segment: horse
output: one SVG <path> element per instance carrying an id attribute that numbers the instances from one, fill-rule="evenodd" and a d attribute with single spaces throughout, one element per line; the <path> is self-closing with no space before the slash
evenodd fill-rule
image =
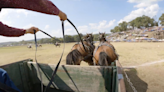
<path id="1" fill-rule="evenodd" d="M 54 45 L 57 47 L 58 45 L 60 48 L 60 44 L 56 42 Z"/>
<path id="2" fill-rule="evenodd" d="M 26 47 L 29 48 L 29 49 L 33 47 L 30 45 Z"/>
<path id="3" fill-rule="evenodd" d="M 37 47 L 42 47 L 42 45 L 40 44 L 38 44 Z"/>
<path id="4" fill-rule="evenodd" d="M 84 47 L 83 47 L 82 43 L 78 43 L 74 45 L 69 53 L 66 58 L 66 64 L 69 65 L 80 65 L 80 64 L 82 60 L 86 62 L 90 65 L 93 65 L 93 61 L 92 59 L 93 53 L 95 46 L 93 44 L 93 38 L 92 34 L 88 34 L 84 37 L 83 41 L 84 45 Z M 85 49 L 83 48 L 85 47 Z"/>
<path id="5" fill-rule="evenodd" d="M 93 59 L 94 65 L 106 66 L 110 66 L 112 62 L 113 62 L 118 59 L 118 56 L 113 45 L 109 42 L 107 41 L 105 37 L 105 33 L 99 33 L 99 39 L 100 43 L 94 50 L 93 55 Z"/>

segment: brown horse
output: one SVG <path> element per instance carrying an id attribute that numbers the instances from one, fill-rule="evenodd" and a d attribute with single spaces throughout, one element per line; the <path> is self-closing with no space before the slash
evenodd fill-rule
<path id="1" fill-rule="evenodd" d="M 75 44 L 72 48 L 70 53 L 67 55 L 66 60 L 66 64 L 71 65 L 80 65 L 80 64 L 82 60 L 86 62 L 90 65 L 93 65 L 93 61 L 92 59 L 93 53 L 95 46 L 93 44 L 93 38 L 92 34 L 88 34 L 84 37 L 83 41 L 85 49 L 84 49 L 82 44 L 80 43 Z"/>
<path id="2" fill-rule="evenodd" d="M 118 60 L 118 57 L 115 51 L 115 49 L 113 45 L 109 42 L 107 41 L 105 37 L 105 33 L 99 33 L 99 37 L 100 45 L 99 43 L 98 47 L 95 48 L 93 55 L 94 58 L 93 59 L 95 65 L 106 66 L 112 65 L 110 64 L 115 61 L 117 58 Z"/>

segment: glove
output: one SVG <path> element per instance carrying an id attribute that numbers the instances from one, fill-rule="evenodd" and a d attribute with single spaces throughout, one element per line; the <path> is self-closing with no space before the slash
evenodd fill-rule
<path id="1" fill-rule="evenodd" d="M 27 33 L 34 34 L 34 29 L 36 32 L 35 33 L 39 31 L 39 29 L 35 27 L 30 27 L 32 28 L 26 29 L 26 35 Z"/>
<path id="2" fill-rule="evenodd" d="M 58 15 L 61 21 L 62 20 L 64 20 L 62 21 L 67 20 L 67 15 L 61 11 L 59 9 L 59 14 Z"/>

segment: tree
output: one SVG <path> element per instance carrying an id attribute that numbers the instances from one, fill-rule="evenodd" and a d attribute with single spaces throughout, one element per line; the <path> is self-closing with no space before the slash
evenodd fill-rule
<path id="1" fill-rule="evenodd" d="M 114 31 L 116 32 L 120 32 L 120 30 L 119 26 L 115 26 Z"/>
<path id="2" fill-rule="evenodd" d="M 113 29 L 109 30 L 113 33 L 115 33 L 115 30 Z"/>
<path id="3" fill-rule="evenodd" d="M 135 25 L 135 21 L 133 20 L 129 22 L 129 24 L 134 30 Z"/>
<path id="4" fill-rule="evenodd" d="M 73 37 L 69 35 L 65 35 L 65 42 L 74 42 L 74 38 Z"/>
<path id="5" fill-rule="evenodd" d="M 163 27 L 164 25 L 164 13 L 160 16 L 159 21 L 160 19 L 160 23 Z"/>
<path id="6" fill-rule="evenodd" d="M 126 31 L 127 29 L 127 25 L 129 24 L 125 21 L 121 22 L 123 23 L 119 23 L 120 32 L 121 31 Z"/>
<path id="7" fill-rule="evenodd" d="M 38 43 L 42 44 L 43 42 L 43 37 Z"/>
<path id="8" fill-rule="evenodd" d="M 99 34 L 94 34 L 93 37 L 94 35 L 94 39 L 92 40 L 97 41 L 99 40 Z"/>
<path id="9" fill-rule="evenodd" d="M 73 36 L 74 40 L 74 41 L 79 42 L 80 40 L 79 35 L 75 35 Z M 83 36 L 84 35 L 80 34 L 81 37 L 83 37 Z M 81 38 L 81 39 L 82 39 L 83 38 Z"/>

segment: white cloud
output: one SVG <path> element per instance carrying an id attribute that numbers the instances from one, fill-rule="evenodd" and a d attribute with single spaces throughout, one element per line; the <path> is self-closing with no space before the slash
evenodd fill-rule
<path id="1" fill-rule="evenodd" d="M 97 23 L 89 23 L 88 25 L 78 26 L 77 28 L 79 32 L 80 33 L 84 34 L 89 33 L 97 33 L 101 31 L 104 31 L 102 32 L 108 31 L 108 33 L 110 29 L 114 24 L 115 20 L 108 21 L 104 20 L 102 21 L 101 21 Z M 0 42 L 13 41 L 29 40 L 34 39 L 34 35 L 28 34 L 25 35 L 20 37 L 6 37 L 0 36 L 0 39 L 4 39 L 3 41 L 1 40 Z M 62 33 L 62 29 L 52 29 L 48 31 L 46 31 L 46 32 L 52 36 L 59 37 L 63 37 Z M 72 27 L 69 27 L 68 23 L 67 25 L 68 25 L 65 29 L 65 34 L 68 35 L 75 35 L 77 34 L 76 30 Z M 49 37 L 41 32 L 37 32 L 36 37 L 37 35 L 38 40 L 40 38 L 49 38 Z M 25 29 L 27 28 L 31 28 L 29 27 L 36 26 L 34 24 L 30 23 L 28 25 L 21 27 Z M 46 30 L 47 27 L 47 30 L 51 26 L 47 25 L 43 28 Z"/>
<path id="2" fill-rule="evenodd" d="M 66 28 L 65 32 L 72 32 L 74 30 L 71 28 L 67 29 Z"/>
<path id="3" fill-rule="evenodd" d="M 80 33 L 85 33 L 89 32 L 89 30 L 88 26 L 84 25 L 85 26 L 79 26 L 78 29 Z"/>
<path id="4" fill-rule="evenodd" d="M 159 1 L 163 1 L 161 0 L 128 0 L 129 3 L 144 3 L 142 2 L 147 3 L 155 3 Z"/>
<path id="5" fill-rule="evenodd" d="M 133 7 L 140 8 L 146 7 L 152 5 L 149 3 L 140 3 L 136 5 Z"/>
<path id="6" fill-rule="evenodd" d="M 51 36 L 59 37 L 63 37 L 62 32 L 62 30 L 60 29 L 56 29 L 58 30 L 53 30 L 48 34 L 51 34 Z"/>
<path id="7" fill-rule="evenodd" d="M 49 29 L 49 27 L 51 26 L 47 25 L 46 24 L 45 29 Z"/>
<path id="8" fill-rule="evenodd" d="M 36 26 L 31 23 L 27 24 L 29 25 L 23 26 L 24 29 L 29 28 L 33 26 Z"/>
<path id="9" fill-rule="evenodd" d="M 108 24 L 106 20 L 101 21 L 97 24 L 98 23 L 89 23 L 89 27 L 90 25 L 91 29 L 95 29 L 99 30 L 109 28 L 113 26 L 115 21 L 115 19 L 110 21 L 109 22 Z"/>
<path id="10" fill-rule="evenodd" d="M 67 27 L 72 25 L 70 23 L 66 21 L 64 25 Z"/>
<path id="11" fill-rule="evenodd" d="M 11 21 L 11 17 L 15 16 L 16 18 L 20 18 L 20 14 L 24 14 L 26 17 L 30 12 L 28 10 L 18 9 L 2 9 L 0 15 L 0 21 L 1 21 L 5 24 L 9 26 L 12 26 L 13 24 Z"/>
<path id="12" fill-rule="evenodd" d="M 137 17 L 144 15 L 151 17 L 154 17 L 156 14 L 157 16 L 157 14 L 159 10 L 160 9 L 158 4 L 156 3 L 162 0 L 128 0 L 129 3 L 137 3 L 137 4 L 133 6 L 139 9 L 134 10 L 129 13 L 130 14 L 124 17 L 124 18 L 117 22 L 120 23 L 123 21 L 127 21 L 128 22 L 136 18 Z"/>
<path id="13" fill-rule="evenodd" d="M 17 11 L 16 9 L 16 13 L 22 13 L 26 15 L 26 17 L 29 13 L 29 11 L 27 10 L 22 9 L 18 9 Z"/>

